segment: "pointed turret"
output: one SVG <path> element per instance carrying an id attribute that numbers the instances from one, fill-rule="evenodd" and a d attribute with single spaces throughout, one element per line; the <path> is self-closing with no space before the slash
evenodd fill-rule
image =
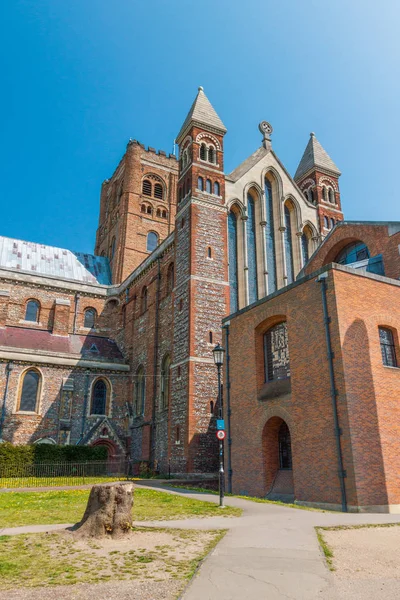
<path id="1" fill-rule="evenodd" d="M 196 97 L 182 126 L 176 139 L 178 143 L 185 134 L 188 128 L 194 125 L 201 128 L 204 127 L 209 131 L 224 135 L 227 130 L 223 123 L 205 94 L 202 86 L 200 86 Z"/>
<path id="2" fill-rule="evenodd" d="M 295 181 L 298 181 L 314 169 L 326 171 L 335 175 L 340 176 L 341 172 L 317 139 L 314 132 L 310 133 L 310 138 L 299 164 L 294 177 Z"/>
<path id="3" fill-rule="evenodd" d="M 325 237 L 338 221 L 343 220 L 343 214 L 341 208 L 341 204 L 339 186 L 339 176 L 342 174 L 334 162 L 318 141 L 314 133 L 311 133 L 309 140 L 294 177 L 294 179 L 304 194 L 308 201 L 314 204 L 317 208 L 321 237 Z"/>

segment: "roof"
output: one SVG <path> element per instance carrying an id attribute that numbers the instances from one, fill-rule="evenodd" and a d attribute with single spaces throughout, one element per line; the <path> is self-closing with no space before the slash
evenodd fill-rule
<path id="1" fill-rule="evenodd" d="M 295 180 L 299 180 L 303 176 L 309 171 L 315 167 L 320 167 L 321 169 L 329 171 L 337 175 L 341 175 L 341 172 L 319 142 L 313 132 L 310 134 L 310 138 L 299 164 L 294 177 Z"/>
<path id="2" fill-rule="evenodd" d="M 125 363 L 124 358 L 120 350 L 115 342 L 107 338 L 92 335 L 82 336 L 78 335 L 60 336 L 53 335 L 48 331 L 29 328 L 17 327 L 11 327 L 0 328 L 0 346 L 9 348 L 31 350 L 54 353 L 69 354 L 75 356 L 80 355 L 82 359 L 96 361 L 100 361 L 104 360 L 108 362 Z"/>
<path id="3" fill-rule="evenodd" d="M 200 86 L 196 97 L 183 124 L 177 137 L 178 141 L 181 135 L 183 135 L 190 123 L 195 123 L 202 126 L 207 126 L 221 133 L 225 133 L 227 130 L 223 123 L 208 99 L 204 92 L 203 88 Z"/>
<path id="4" fill-rule="evenodd" d="M 4 268 L 33 274 L 37 274 L 88 283 L 95 283 L 105 285 L 111 285 L 111 276 L 108 258 L 70 251 L 65 249 L 0 236 L 0 268 Z"/>

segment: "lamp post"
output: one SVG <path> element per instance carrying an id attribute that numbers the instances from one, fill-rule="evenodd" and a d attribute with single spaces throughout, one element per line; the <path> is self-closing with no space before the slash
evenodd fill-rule
<path id="1" fill-rule="evenodd" d="M 219 506 L 224 508 L 224 489 L 225 485 L 224 478 L 224 439 L 225 435 L 218 435 L 221 430 L 224 434 L 224 429 L 220 429 L 221 424 L 223 424 L 223 405 L 221 383 L 221 368 L 223 364 L 225 349 L 218 343 L 213 350 L 213 354 L 214 362 L 217 368 L 218 378 L 218 418 L 219 424 L 217 434 L 219 441 Z"/>

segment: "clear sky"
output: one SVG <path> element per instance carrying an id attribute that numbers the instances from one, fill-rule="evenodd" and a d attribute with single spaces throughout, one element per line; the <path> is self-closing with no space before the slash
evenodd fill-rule
<path id="1" fill-rule="evenodd" d="M 100 183 L 112 174 L 130 137 L 168 153 L 200 84 L 229 130 L 225 140 L 225 165 L 228 173 L 260 145 L 259 122 L 266 119 L 274 126 L 273 147 L 291 174 L 295 171 L 312 130 L 343 173 L 340 181 L 343 207 L 346 219 L 375 220 L 400 220 L 400 204 L 398 194 L 399 151 L 400 45 L 400 2 L 393 0 L 200 0 L 4 0 L 0 3 L 1 119 L 1 207 L 0 234 L 92 253 L 98 216 Z"/>

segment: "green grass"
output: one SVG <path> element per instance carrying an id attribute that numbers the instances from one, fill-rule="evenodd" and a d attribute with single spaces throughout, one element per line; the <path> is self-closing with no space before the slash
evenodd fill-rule
<path id="1" fill-rule="evenodd" d="M 130 544 L 119 541 L 119 550 L 107 551 L 108 544 L 101 546 L 102 542 L 98 540 L 82 542 L 77 542 L 73 536 L 62 533 L 4 536 L 0 536 L 0 589 L 7 589 L 41 587 L 87 583 L 98 583 L 114 580 L 159 580 L 163 578 L 181 580 L 190 579 L 201 561 L 215 546 L 227 531 L 207 531 L 201 532 L 190 530 L 181 531 L 164 529 L 163 534 L 169 535 L 169 544 L 147 548 L 136 548 L 133 543 L 143 532 L 142 527 L 133 530 Z M 157 536 L 158 529 L 146 530 L 146 536 L 141 543 L 150 536 Z M 186 558 L 189 548 L 190 558 Z"/>
<path id="2" fill-rule="evenodd" d="M 329 545 L 327 543 L 323 536 L 322 531 L 323 528 L 316 527 L 316 532 L 318 541 L 324 554 L 328 567 L 331 571 L 335 570 L 333 566 L 333 552 Z"/>
<path id="3" fill-rule="evenodd" d="M 64 490 L 62 491 L 32 492 L 12 492 L 0 493 L 0 527 L 11 527 L 40 524 L 73 523 L 78 522 L 83 516 L 90 490 Z M 226 516 L 238 516 L 242 513 L 240 509 L 229 507 L 222 511 L 216 504 L 192 499 L 154 490 L 136 488 L 134 494 L 133 519 L 140 521 L 181 519 L 195 517 Z"/>
<path id="4" fill-rule="evenodd" d="M 92 485 L 97 483 L 101 483 L 126 480 L 126 477 L 122 476 L 108 477 L 86 477 L 78 476 L 76 477 L 27 477 L 5 478 L 0 478 L 0 489 L 11 489 L 37 487 L 64 487 L 69 486 Z"/>

